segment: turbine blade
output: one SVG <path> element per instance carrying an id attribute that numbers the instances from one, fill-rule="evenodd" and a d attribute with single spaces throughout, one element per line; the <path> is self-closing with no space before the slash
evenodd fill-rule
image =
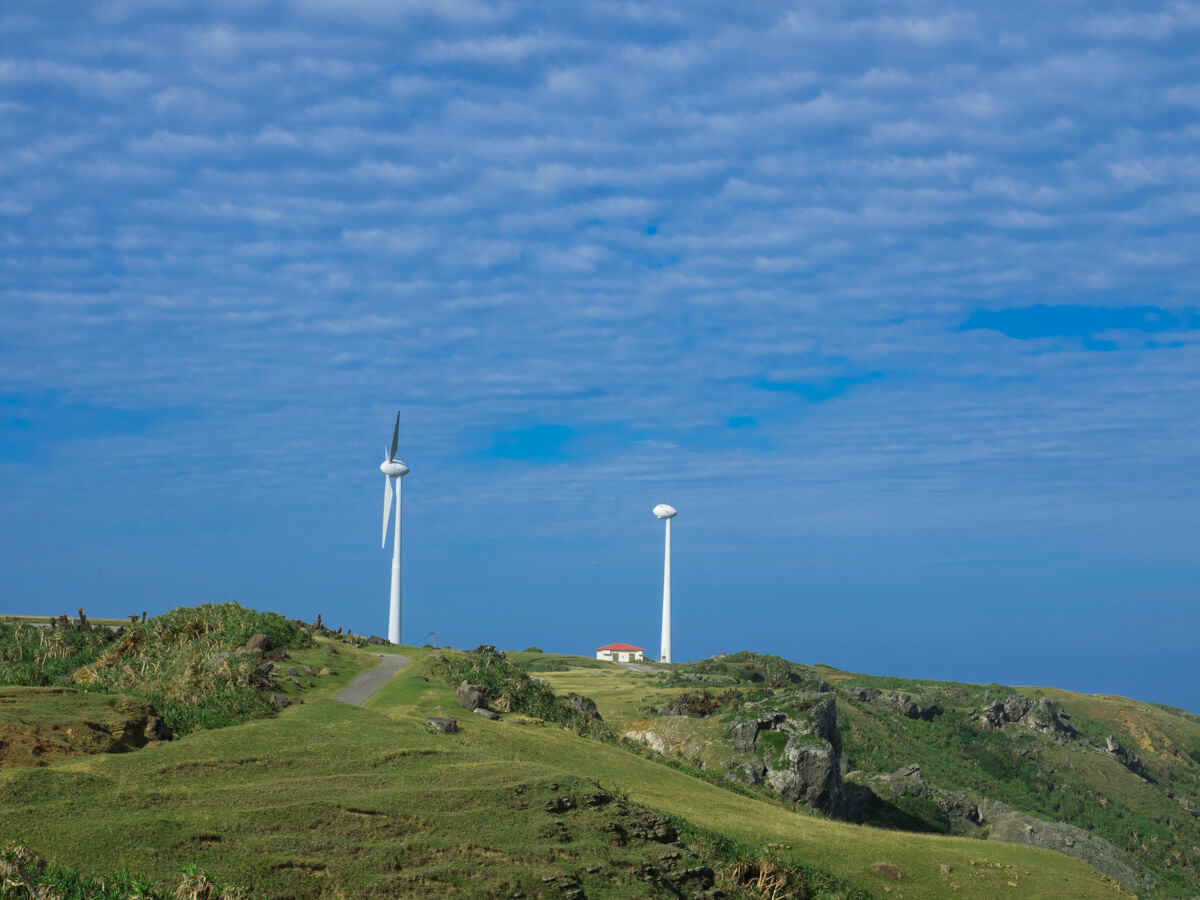
<path id="1" fill-rule="evenodd" d="M 391 478 L 385 474 L 385 491 L 383 513 L 381 548 L 386 548 L 387 535 L 390 516 L 392 496 L 392 491 Z"/>
<path id="2" fill-rule="evenodd" d="M 398 448 L 398 433 L 400 416 L 400 412 L 398 409 L 394 430 L 390 451 L 388 458 L 389 463 L 395 459 Z"/>

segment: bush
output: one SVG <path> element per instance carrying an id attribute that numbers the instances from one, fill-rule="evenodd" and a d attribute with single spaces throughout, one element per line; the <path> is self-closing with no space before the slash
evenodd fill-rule
<path id="1" fill-rule="evenodd" d="M 13 845 L 0 851 L 0 900 L 35 897 L 82 898 L 89 900 L 127 900 L 132 897 L 147 900 L 166 900 L 173 897 L 211 897 L 217 900 L 240 900 L 247 895 L 237 887 L 211 882 L 205 874 L 189 867 L 182 882 L 173 890 L 152 879 L 123 872 L 96 877 L 80 874 L 70 867 L 50 865 L 23 845 Z"/>
<path id="2" fill-rule="evenodd" d="M 87 631 L 78 631 L 72 628 L 46 628 L 23 623 L 13 624 L 0 624 L 0 684 L 34 686 L 46 686 L 70 683 L 70 676 L 77 669 L 94 661 L 103 649 L 115 641 L 115 633 L 106 628 Z"/>
<path id="3" fill-rule="evenodd" d="M 505 654 L 489 646 L 482 646 L 471 652 L 447 654 L 440 663 L 447 678 L 453 686 L 464 680 L 480 686 L 493 704 L 514 712 L 569 726 L 582 734 L 608 737 L 608 729 L 593 712 L 596 706 L 589 698 L 578 697 L 564 698 L 556 695 L 550 687 L 532 677 L 521 667 L 509 660 Z"/>
<path id="4" fill-rule="evenodd" d="M 569 670 L 569 666 L 564 660 L 558 659 L 536 659 L 520 663 L 521 668 L 528 672 L 564 672 Z"/>
<path id="5" fill-rule="evenodd" d="M 310 634 L 279 614 L 257 612 L 233 603 L 178 608 L 164 615 L 124 627 L 120 633 L 104 628 L 84 632 L 69 628 L 40 628 L 24 624 L 0 625 L 0 684 L 39 686 L 63 685 L 96 692 L 130 694 L 150 701 L 170 729 L 177 735 L 200 729 L 220 727 L 275 714 L 266 696 L 269 686 L 255 654 L 218 655 L 243 645 L 253 634 L 266 634 L 273 649 L 299 649 L 314 645 Z"/>
<path id="6" fill-rule="evenodd" d="M 545 652 L 541 649 L 535 645 L 527 648 L 521 652 L 530 653 L 536 653 L 541 654 Z"/>

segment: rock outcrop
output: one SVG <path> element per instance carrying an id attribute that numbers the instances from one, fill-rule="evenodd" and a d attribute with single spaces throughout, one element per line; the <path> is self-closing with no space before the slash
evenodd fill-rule
<path id="1" fill-rule="evenodd" d="M 601 721 L 601 716 L 593 699 L 576 694 L 571 694 L 568 698 L 568 702 L 571 708 L 583 714 L 594 721 Z"/>
<path id="2" fill-rule="evenodd" d="M 1151 780 L 1144 767 L 1144 763 L 1141 757 L 1123 746 L 1111 735 L 1106 738 L 1106 745 L 1105 749 L 1108 754 L 1119 762 L 1132 773 L 1146 780 Z"/>
<path id="3" fill-rule="evenodd" d="M 741 755 L 730 763 L 728 776 L 733 780 L 752 784 L 767 783 L 781 798 L 837 814 L 842 808 L 842 756 L 841 737 L 837 724 L 836 699 L 831 695 L 825 695 L 795 716 L 781 710 L 754 711 L 754 716 L 730 723 L 729 732 L 736 753 Z M 811 701 L 802 700 L 798 707 Z"/>
<path id="4" fill-rule="evenodd" d="M 472 711 L 478 708 L 486 708 L 488 704 L 488 699 L 482 687 L 463 680 L 456 688 L 456 696 L 461 707 L 467 710 Z"/>
<path id="5" fill-rule="evenodd" d="M 981 814 L 977 805 L 964 791 L 948 791 L 934 787 L 923 779 L 919 764 L 910 764 L 888 774 L 866 775 L 857 772 L 848 774 L 846 778 L 857 783 L 856 787 L 846 792 L 846 819 L 857 822 L 870 822 L 877 814 L 880 802 L 894 804 L 906 797 L 914 797 L 932 801 L 945 819 L 944 827 L 953 833 L 972 834 L 981 823 Z"/>
<path id="6" fill-rule="evenodd" d="M 459 730 L 457 720 L 452 718 L 439 716 L 428 716 L 423 719 L 425 724 L 439 732 L 446 733 L 454 733 Z"/>
<path id="7" fill-rule="evenodd" d="M 1014 694 L 1003 700 L 998 699 L 982 708 L 976 720 L 979 725 L 987 729 L 999 729 L 1008 724 L 1018 724 L 1046 734 L 1068 737 L 1076 737 L 1078 733 L 1071 723 L 1069 715 L 1060 709 L 1053 700 L 1044 697 L 1034 701 L 1020 694 Z"/>

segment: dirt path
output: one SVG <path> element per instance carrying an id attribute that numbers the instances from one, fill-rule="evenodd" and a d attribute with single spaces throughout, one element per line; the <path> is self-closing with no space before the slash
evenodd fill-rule
<path id="1" fill-rule="evenodd" d="M 395 654 L 375 654 L 379 659 L 379 663 L 374 667 L 362 673 L 333 698 L 349 704 L 361 706 L 377 692 L 395 673 L 408 666 L 410 661 L 406 656 Z"/>

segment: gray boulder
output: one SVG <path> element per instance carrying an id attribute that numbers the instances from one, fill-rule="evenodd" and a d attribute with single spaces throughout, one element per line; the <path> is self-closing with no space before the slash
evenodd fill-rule
<path id="1" fill-rule="evenodd" d="M 1077 736 L 1078 732 L 1070 722 L 1070 716 L 1059 708 L 1055 702 L 1047 698 L 1039 698 L 1030 708 L 1019 721 L 1023 725 L 1048 734 L 1055 734 L 1070 737 Z"/>
<path id="2" fill-rule="evenodd" d="M 981 821 L 981 815 L 977 806 L 964 791 L 947 791 L 937 790 L 934 800 L 952 825 L 963 824 L 979 825 Z"/>
<path id="3" fill-rule="evenodd" d="M 826 695 L 804 711 L 804 718 L 793 718 L 780 710 L 762 714 L 756 718 L 733 723 L 729 728 L 736 749 L 746 752 L 747 744 L 755 754 L 761 753 L 762 732 L 784 732 L 787 736 L 782 752 L 769 753 L 763 760 L 756 757 L 736 763 L 730 775 L 731 779 L 753 783 L 754 778 L 761 777 L 781 798 L 836 813 L 842 809 L 842 792 L 841 775 L 843 766 L 841 737 L 837 724 L 836 698 L 832 695 Z"/>
<path id="4" fill-rule="evenodd" d="M 1009 696 L 1003 703 L 1003 711 L 1005 720 L 1009 722 L 1016 722 L 1022 719 L 1028 712 L 1032 702 L 1021 694 Z"/>
<path id="5" fill-rule="evenodd" d="M 1061 710 L 1054 701 L 1044 697 L 1034 702 L 1021 694 L 1014 694 L 1002 701 L 997 700 L 982 708 L 979 716 L 976 721 L 982 727 L 989 729 L 1001 729 L 1005 724 L 1016 723 L 1044 733 L 1070 737 L 1075 737 L 1078 733 L 1070 722 L 1070 716 Z"/>
<path id="6" fill-rule="evenodd" d="M 291 700 L 285 695 L 278 693 L 271 693 L 268 698 L 275 709 L 283 709 L 291 704 Z"/>
<path id="7" fill-rule="evenodd" d="M 244 645 L 247 650 L 259 650 L 265 652 L 270 649 L 270 641 L 266 634 L 259 633 L 251 636 Z"/>
<path id="8" fill-rule="evenodd" d="M 464 680 L 456 687 L 456 696 L 461 707 L 468 710 L 473 710 L 481 707 L 486 708 L 488 704 L 488 699 L 482 687 L 470 683 Z"/>
<path id="9" fill-rule="evenodd" d="M 750 761 L 728 763 L 729 773 L 727 777 L 732 781 L 748 785 L 756 785 L 761 784 L 766 780 L 767 768 L 758 758 Z"/>
<path id="10" fill-rule="evenodd" d="M 473 709 L 473 713 L 489 720 L 496 720 L 500 718 L 498 713 L 482 707 Z"/>
<path id="11" fill-rule="evenodd" d="M 457 720 L 452 718 L 437 716 L 428 716 L 423 720 L 426 725 L 433 728 L 437 731 L 443 733 L 454 733 L 459 730 Z"/>
<path id="12" fill-rule="evenodd" d="M 571 694 L 568 698 L 568 702 L 572 709 L 582 713 L 589 718 L 598 721 L 602 719 L 594 701 L 589 698 L 575 694 Z"/>
<path id="13" fill-rule="evenodd" d="M 781 798 L 828 811 L 840 805 L 841 784 L 840 765 L 837 753 L 828 741 L 811 742 L 808 735 L 791 735 L 785 747 L 783 758 L 784 763 L 777 768 L 768 767 L 766 781 Z"/>

